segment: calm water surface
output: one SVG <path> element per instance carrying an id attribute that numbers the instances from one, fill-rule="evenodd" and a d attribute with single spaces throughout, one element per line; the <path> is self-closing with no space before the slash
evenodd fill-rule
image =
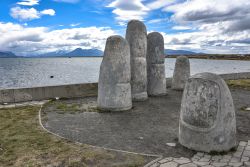
<path id="1" fill-rule="evenodd" d="M 32 87 L 40 86 L 57 85 L 64 84 L 85 83 L 98 82 L 99 69 L 102 59 L 103 58 L 7 58 L 0 58 L 0 88 Z M 250 72 L 250 61 L 219 60 L 190 59 L 191 67 L 191 74 L 203 72 L 211 72 L 219 74 L 227 73 L 246 72 Z M 175 59 L 166 59 L 166 77 L 171 77 L 173 74 Z M 50 76 L 54 76 L 54 78 L 50 78 Z"/>

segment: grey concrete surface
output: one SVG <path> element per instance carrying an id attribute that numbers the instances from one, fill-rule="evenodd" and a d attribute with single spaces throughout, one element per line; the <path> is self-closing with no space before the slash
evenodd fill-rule
<path id="1" fill-rule="evenodd" d="M 194 152 L 185 148 L 178 143 L 178 132 L 180 111 L 182 92 L 180 91 L 169 90 L 168 95 L 159 97 L 150 97 L 147 101 L 141 102 L 134 102 L 131 110 L 123 112 L 106 112 L 102 113 L 96 112 L 87 112 L 61 111 L 50 106 L 43 108 L 43 124 L 47 129 L 71 140 L 93 145 L 115 149 L 119 149 L 127 151 L 131 151 L 140 153 L 157 154 L 173 157 L 184 157 L 191 158 Z M 250 91 L 235 88 L 231 90 L 235 104 L 237 124 L 237 139 L 241 141 L 246 141 L 250 139 L 250 112 L 241 110 L 242 108 L 250 106 Z M 62 100 L 63 103 L 73 105 L 83 105 L 88 103 L 92 105 L 96 105 L 96 97 L 82 98 Z M 176 143 L 176 147 L 171 147 L 166 143 Z"/>
<path id="2" fill-rule="evenodd" d="M 184 56 L 178 56 L 176 60 L 174 72 L 172 82 L 172 89 L 177 90 L 183 90 L 186 82 L 187 80 L 190 76 L 190 65 L 188 57 Z"/>
<path id="3" fill-rule="evenodd" d="M 131 81 L 132 99 L 135 101 L 141 101 L 146 100 L 148 96 L 147 93 L 147 64 L 146 60 L 147 44 L 147 31 L 146 27 L 143 23 L 143 22 L 136 20 L 132 20 L 128 23 L 126 33 L 126 39 L 128 42 L 130 46 L 131 60 Z"/>
<path id="4" fill-rule="evenodd" d="M 187 81 L 183 94 L 181 106 L 179 126 L 179 142 L 186 147 L 190 149 L 198 151 L 211 152 L 221 152 L 228 151 L 233 148 L 237 145 L 236 138 L 236 122 L 234 105 L 230 90 L 224 80 L 219 76 L 215 74 L 209 73 L 201 73 L 190 77 Z"/>
<path id="5" fill-rule="evenodd" d="M 117 35 L 115 36 L 108 37 L 105 48 L 104 55 L 101 65 L 100 70 L 98 89 L 98 108 L 101 110 L 116 111 L 120 111 L 132 109 L 131 85 L 130 84 L 131 79 L 130 60 L 130 51 L 128 42 L 122 37 Z"/>
<path id="6" fill-rule="evenodd" d="M 147 87 L 147 91 L 148 95 L 155 96 L 162 95 L 166 94 L 166 88 L 165 69 L 165 62 L 164 45 L 164 41 L 163 37 L 160 33 L 156 32 L 153 32 L 148 34 L 147 39 L 147 83 L 148 81 Z"/>

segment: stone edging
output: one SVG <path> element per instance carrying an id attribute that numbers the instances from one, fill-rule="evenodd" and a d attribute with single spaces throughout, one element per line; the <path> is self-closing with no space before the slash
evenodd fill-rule
<path id="1" fill-rule="evenodd" d="M 146 167 L 196 167 L 200 166 L 207 167 L 224 167 L 228 166 L 235 167 L 239 167 L 243 166 L 246 167 L 250 167 L 250 140 L 247 141 L 249 142 L 241 141 L 236 151 L 237 152 L 229 152 L 228 154 L 222 155 L 210 155 L 206 153 L 199 152 L 194 155 L 191 159 L 182 157 L 180 158 L 169 157 L 163 158 L 154 163 Z"/>

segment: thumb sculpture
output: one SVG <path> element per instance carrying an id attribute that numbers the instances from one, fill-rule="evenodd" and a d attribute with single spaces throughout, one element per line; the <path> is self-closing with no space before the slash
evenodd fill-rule
<path id="1" fill-rule="evenodd" d="M 147 91 L 147 69 L 146 65 L 147 39 L 147 33 L 146 26 L 141 22 L 137 20 L 131 20 L 128 24 L 126 32 L 126 38 L 130 46 L 131 62 L 131 83 L 132 99 L 135 101 L 142 101 L 147 99 L 148 98 Z"/>
<path id="2" fill-rule="evenodd" d="M 154 96 L 167 94 L 166 93 L 166 86 L 165 71 L 164 42 L 163 36 L 159 33 L 157 32 L 153 32 L 149 34 L 148 33 L 147 40 L 147 73 L 148 79 L 147 77 L 148 82 L 147 89 L 148 95 Z"/>
<path id="3" fill-rule="evenodd" d="M 120 36 L 112 36 L 107 39 L 104 54 L 104 56 L 101 64 L 100 71 L 98 89 L 98 108 L 101 110 L 116 111 L 120 111 L 132 109 L 131 87 L 130 82 L 131 77 L 130 62 L 130 51 L 129 46 L 126 40 Z"/>
<path id="4" fill-rule="evenodd" d="M 236 146 L 236 121 L 233 100 L 230 91 L 228 87 L 222 78 L 217 75 L 210 73 L 202 73 L 193 76 L 189 78 L 184 89 L 181 107 L 179 129 L 179 141 L 182 145 L 186 147 L 197 151 L 212 152 L 212 151 L 219 152 L 228 151 Z"/>
<path id="5" fill-rule="evenodd" d="M 172 82 L 172 89 L 177 90 L 183 90 L 186 82 L 187 80 L 190 76 L 190 66 L 189 59 L 185 56 L 178 56 L 176 60 L 174 72 Z"/>

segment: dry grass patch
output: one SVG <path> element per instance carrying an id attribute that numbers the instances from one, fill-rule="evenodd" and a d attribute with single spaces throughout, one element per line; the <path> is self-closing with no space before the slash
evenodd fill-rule
<path id="1" fill-rule="evenodd" d="M 228 80 L 225 82 L 229 85 L 228 86 L 236 88 L 240 88 L 248 90 L 250 90 L 250 79 L 241 79 L 237 80 Z"/>
<path id="2" fill-rule="evenodd" d="M 103 150 L 104 149 L 95 148 L 85 145 L 78 145 L 51 135 L 44 131 L 43 131 L 38 122 L 38 113 L 39 107 L 35 107 L 29 106 L 30 107 L 25 107 L 5 109 L 0 109 L 0 166 L 6 167 L 9 166 L 46 166 L 50 165 L 55 166 L 70 166 L 74 167 L 96 166 L 106 167 L 115 166 L 132 166 L 130 167 L 142 166 L 150 160 L 153 159 L 137 155 Z"/>

